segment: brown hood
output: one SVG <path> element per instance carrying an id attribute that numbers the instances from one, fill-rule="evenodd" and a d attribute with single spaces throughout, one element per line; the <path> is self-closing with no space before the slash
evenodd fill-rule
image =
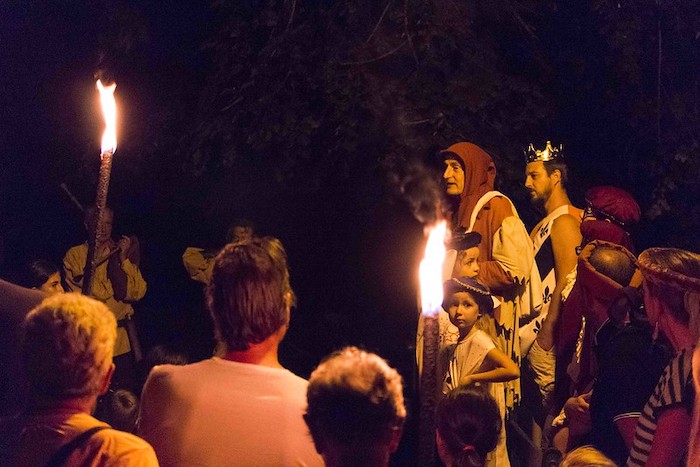
<path id="1" fill-rule="evenodd" d="M 440 152 L 442 158 L 446 159 L 453 155 L 463 166 L 465 173 L 465 185 L 461 194 L 457 211 L 456 222 L 452 227 L 469 227 L 472 212 L 480 198 L 486 193 L 493 190 L 496 174 L 496 168 L 492 159 L 484 150 L 472 143 L 459 142 Z"/>

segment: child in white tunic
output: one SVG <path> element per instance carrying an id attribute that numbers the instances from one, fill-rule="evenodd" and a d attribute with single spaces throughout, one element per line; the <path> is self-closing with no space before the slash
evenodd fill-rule
<path id="1" fill-rule="evenodd" d="M 520 374 L 518 366 L 508 357 L 496 347 L 490 336 L 478 327 L 481 316 L 493 314 L 493 303 L 489 289 L 475 278 L 461 277 L 451 279 L 444 284 L 444 298 L 443 308 L 448 312 L 451 322 L 459 331 L 459 338 L 456 344 L 449 345 L 440 354 L 440 370 L 444 374 L 443 389 L 444 394 L 459 386 L 480 385 L 485 386 L 498 404 L 503 420 L 505 416 L 505 401 L 502 383 L 516 379 Z M 487 458 L 487 466 L 510 466 L 506 448 L 505 430 L 502 430 L 497 447 Z"/>

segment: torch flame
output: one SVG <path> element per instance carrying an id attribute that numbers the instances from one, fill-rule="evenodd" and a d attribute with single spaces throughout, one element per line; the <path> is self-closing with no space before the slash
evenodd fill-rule
<path id="1" fill-rule="evenodd" d="M 102 139 L 101 150 L 102 154 L 109 152 L 113 154 L 116 150 L 116 105 L 114 97 L 114 91 L 116 87 L 116 83 L 106 87 L 98 79 L 97 83 L 97 87 L 100 93 L 101 104 L 106 126 Z"/>
<path id="2" fill-rule="evenodd" d="M 428 237 L 424 257 L 420 264 L 419 271 L 422 311 L 423 315 L 433 315 L 438 313 L 443 300 L 442 268 L 446 253 L 445 249 L 446 221 L 442 220 L 428 230 Z"/>

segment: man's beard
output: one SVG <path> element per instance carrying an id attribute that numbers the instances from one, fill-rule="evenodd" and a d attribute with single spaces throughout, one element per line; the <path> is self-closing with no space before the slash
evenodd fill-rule
<path id="1" fill-rule="evenodd" d="M 531 203 L 536 207 L 540 209 L 544 209 L 545 204 L 551 196 L 551 188 L 547 186 L 541 194 L 535 191 L 530 192 Z"/>

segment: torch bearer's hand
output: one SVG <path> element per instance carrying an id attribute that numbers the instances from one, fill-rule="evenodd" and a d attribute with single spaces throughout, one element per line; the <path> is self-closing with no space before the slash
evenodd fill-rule
<path id="1" fill-rule="evenodd" d="M 120 261 L 124 261 L 128 257 L 132 242 L 129 236 L 122 236 L 119 240 L 117 244 L 118 248 L 120 249 L 119 253 Z"/>

